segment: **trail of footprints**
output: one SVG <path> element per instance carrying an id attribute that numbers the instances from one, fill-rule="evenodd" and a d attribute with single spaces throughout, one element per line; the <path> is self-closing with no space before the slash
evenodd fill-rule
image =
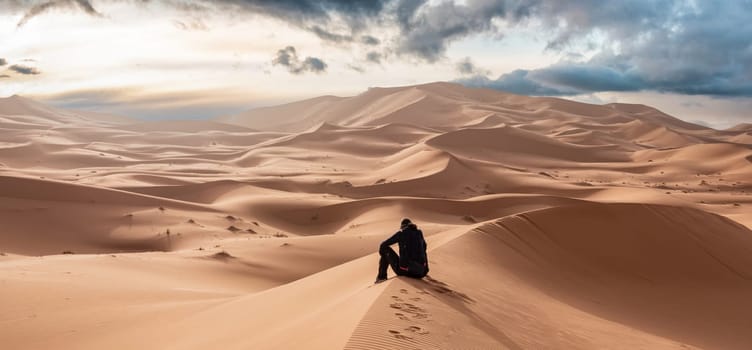
<path id="1" fill-rule="evenodd" d="M 393 301 L 390 305 L 390 307 L 398 311 L 393 314 L 400 320 L 410 322 L 416 322 L 417 320 L 430 321 L 430 314 L 425 309 L 409 302 L 419 303 L 423 300 L 419 297 L 408 297 L 409 292 L 405 289 L 400 289 L 400 293 L 403 294 L 403 297 L 397 296 L 391 296 Z M 401 331 L 390 329 L 388 332 L 398 339 L 405 340 L 412 340 L 414 335 L 426 335 L 430 333 L 427 330 L 415 324 L 413 324 L 405 328 Z M 426 292 L 418 291 L 419 294 L 429 294 Z"/>

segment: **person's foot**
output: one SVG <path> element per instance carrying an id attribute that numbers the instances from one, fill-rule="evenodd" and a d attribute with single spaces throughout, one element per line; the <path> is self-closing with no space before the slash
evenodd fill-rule
<path id="1" fill-rule="evenodd" d="M 387 278 L 385 277 L 377 277 L 374 283 L 375 284 L 377 284 L 387 281 Z"/>

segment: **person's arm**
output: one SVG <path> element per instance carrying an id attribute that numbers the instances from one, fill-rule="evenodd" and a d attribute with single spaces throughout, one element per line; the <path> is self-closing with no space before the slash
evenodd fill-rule
<path id="1" fill-rule="evenodd" d="M 389 238 L 381 243 L 380 248 L 381 249 L 388 247 L 394 244 L 399 242 L 399 234 L 402 232 L 400 231 L 397 232 Z"/>
<path id="2" fill-rule="evenodd" d="M 423 255 L 425 259 L 426 268 L 428 265 L 427 248 L 427 244 L 424 237 L 423 236 L 421 231 L 421 239 L 423 243 Z"/>

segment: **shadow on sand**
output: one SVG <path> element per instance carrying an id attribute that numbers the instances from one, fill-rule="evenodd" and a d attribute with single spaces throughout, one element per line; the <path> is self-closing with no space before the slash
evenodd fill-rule
<path id="1" fill-rule="evenodd" d="M 435 296 L 438 300 L 466 316 L 470 319 L 473 325 L 509 349 L 519 350 L 523 349 L 520 345 L 515 342 L 501 330 L 469 308 L 469 305 L 476 304 L 475 300 L 466 294 L 450 287 L 448 284 L 426 275 L 423 279 L 405 278 L 400 278 L 417 289 Z"/>

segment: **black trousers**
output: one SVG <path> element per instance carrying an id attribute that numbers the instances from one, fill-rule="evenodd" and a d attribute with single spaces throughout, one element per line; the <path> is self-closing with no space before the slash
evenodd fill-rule
<path id="1" fill-rule="evenodd" d="M 402 269 L 399 264 L 400 260 L 399 255 L 390 247 L 385 247 L 379 250 L 380 255 L 379 268 L 377 278 L 382 279 L 387 279 L 387 269 L 390 265 L 396 275 L 401 276 L 408 276 L 408 272 L 406 269 Z"/>

